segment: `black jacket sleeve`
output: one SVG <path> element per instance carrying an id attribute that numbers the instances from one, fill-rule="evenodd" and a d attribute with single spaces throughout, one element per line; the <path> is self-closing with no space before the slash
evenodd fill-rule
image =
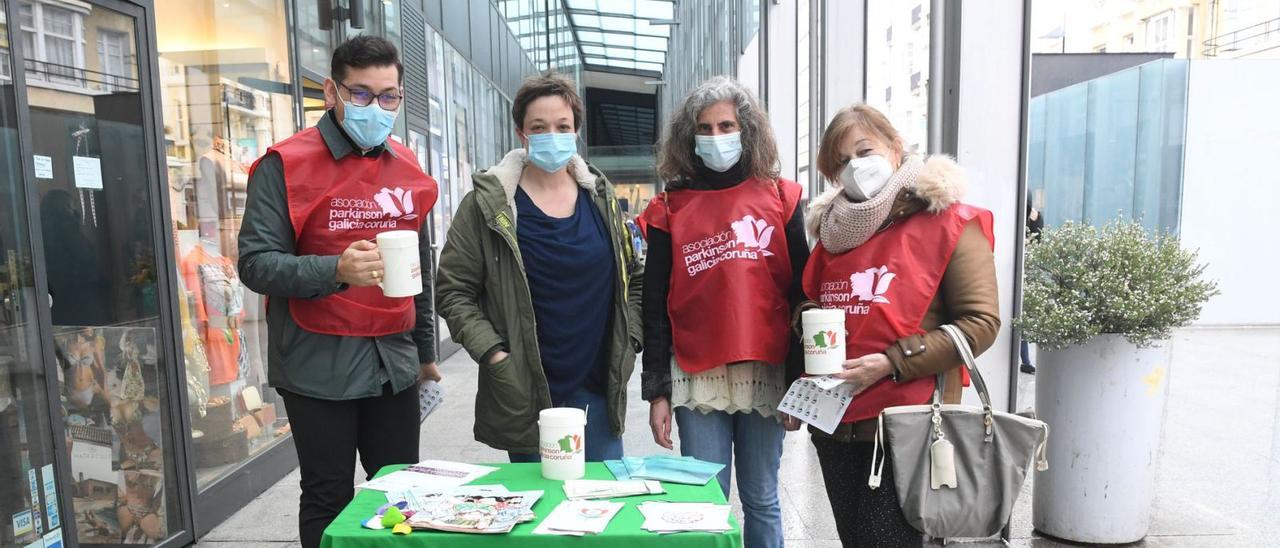
<path id="1" fill-rule="evenodd" d="M 641 302 L 644 331 L 644 351 L 642 355 L 642 398 L 647 401 L 663 397 L 671 397 L 671 371 L 672 335 L 667 306 L 672 266 L 672 250 L 670 234 L 651 226 L 647 231 L 648 250 L 646 257 L 643 284 L 644 289 Z"/>
<path id="2" fill-rule="evenodd" d="M 785 229 L 792 270 L 792 279 L 788 294 L 789 311 L 795 309 L 798 304 L 806 300 L 803 289 L 803 273 L 809 258 L 810 252 L 804 218 L 804 208 L 802 204 L 797 206 Z M 785 367 L 785 379 L 788 386 L 803 375 L 804 368 L 802 343 L 793 330 L 788 329 L 788 336 L 792 338 Z"/>

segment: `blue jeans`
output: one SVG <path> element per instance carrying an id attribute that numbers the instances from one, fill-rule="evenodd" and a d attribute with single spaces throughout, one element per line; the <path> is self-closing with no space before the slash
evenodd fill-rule
<path id="1" fill-rule="evenodd" d="M 606 460 L 617 460 L 623 458 L 623 442 L 621 437 L 614 435 L 610 424 L 608 400 L 606 396 L 596 394 L 584 388 L 580 388 L 563 401 L 552 403 L 557 407 L 571 407 L 587 410 L 587 423 L 585 429 L 586 442 L 585 446 L 586 460 L 596 462 Z M 509 452 L 509 460 L 514 463 L 525 463 L 540 462 L 540 454 L 530 454 Z"/>
<path id="2" fill-rule="evenodd" d="M 757 413 L 729 413 L 717 411 L 705 414 L 685 407 L 676 407 L 675 412 L 682 455 L 727 465 L 716 477 L 727 499 L 730 490 L 732 465 L 736 464 L 739 493 L 745 515 L 744 544 L 746 548 L 778 548 L 783 546 L 782 520 L 778 492 L 778 474 L 786 429 L 774 418 L 766 418 Z"/>

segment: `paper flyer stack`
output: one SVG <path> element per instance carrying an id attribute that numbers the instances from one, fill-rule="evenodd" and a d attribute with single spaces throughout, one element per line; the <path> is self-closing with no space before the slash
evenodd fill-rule
<path id="1" fill-rule="evenodd" d="M 467 484 L 496 470 L 496 467 L 474 465 L 447 461 L 425 460 L 414 465 L 358 485 L 356 489 L 367 489 L 388 492 L 399 492 L 415 489 L 433 489 L 442 490 Z"/>
<path id="2" fill-rule="evenodd" d="M 659 481 L 634 480 L 622 481 L 600 480 L 566 480 L 563 487 L 566 497 L 572 500 L 589 499 L 606 499 L 627 497 L 631 496 L 665 494 L 664 490 Z"/>
<path id="3" fill-rule="evenodd" d="M 561 502 L 543 522 L 534 530 L 534 534 L 545 535 L 557 535 L 578 536 L 603 533 L 612 519 L 623 507 L 625 503 L 617 502 L 578 500 L 567 500 Z"/>
<path id="4" fill-rule="evenodd" d="M 729 520 L 731 506 L 706 503 L 688 503 L 646 502 L 637 506 L 645 518 L 642 529 L 650 532 L 662 534 L 685 532 L 713 532 L 722 533 L 732 530 Z"/>

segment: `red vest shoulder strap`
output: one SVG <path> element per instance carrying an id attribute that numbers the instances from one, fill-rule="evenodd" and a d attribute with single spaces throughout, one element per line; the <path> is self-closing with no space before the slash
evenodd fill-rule
<path id="1" fill-rule="evenodd" d="M 803 188 L 796 182 L 786 179 L 779 178 L 777 182 L 784 207 L 784 222 L 789 221 L 792 217 L 802 198 Z"/>
<path id="2" fill-rule="evenodd" d="M 665 201 L 666 197 L 666 192 L 662 192 L 650 200 L 644 211 L 637 219 L 637 224 L 641 231 L 643 236 L 647 239 L 648 235 L 647 231 L 650 226 L 669 233 L 670 229 Z"/>

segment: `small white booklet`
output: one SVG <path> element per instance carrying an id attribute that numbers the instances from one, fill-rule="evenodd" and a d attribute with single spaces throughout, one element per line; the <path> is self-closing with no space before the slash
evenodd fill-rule
<path id="1" fill-rule="evenodd" d="M 778 406 L 778 410 L 811 425 L 829 434 L 834 432 L 852 401 L 852 385 L 845 383 L 837 378 L 827 376 L 801 378 L 793 383 Z"/>
<path id="2" fill-rule="evenodd" d="M 444 392 L 442 386 L 436 381 L 430 380 L 421 384 L 419 390 L 420 418 L 420 424 L 426 420 L 428 416 L 434 412 L 444 400 Z"/>
<path id="3" fill-rule="evenodd" d="M 406 468 L 369 481 L 357 486 L 358 489 L 367 489 L 388 492 L 406 491 L 421 488 L 446 489 L 464 485 L 498 469 L 493 467 L 437 460 L 425 460 Z"/>
<path id="4" fill-rule="evenodd" d="M 623 508 L 624 503 L 618 502 L 575 500 L 567 500 L 561 502 L 541 524 L 534 530 L 534 534 L 547 535 L 558 535 L 581 536 L 588 534 L 602 534 L 612 519 Z"/>
<path id="5" fill-rule="evenodd" d="M 566 497 L 573 500 L 584 499 L 605 499 L 626 497 L 640 495 L 653 495 L 666 493 L 659 481 L 645 480 L 628 480 L 624 481 L 604 480 L 583 480 L 565 480 L 563 487 Z"/>
<path id="6" fill-rule="evenodd" d="M 728 517 L 733 508 L 729 505 L 721 505 L 706 503 L 675 503 L 650 501 L 640 504 L 638 508 L 645 518 L 642 529 L 655 533 L 702 532 L 724 532 L 732 530 Z"/>

